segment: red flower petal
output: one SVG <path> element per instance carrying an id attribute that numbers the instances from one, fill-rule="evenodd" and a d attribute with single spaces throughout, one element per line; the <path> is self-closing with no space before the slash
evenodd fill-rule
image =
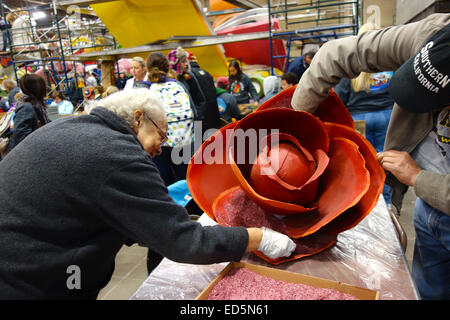
<path id="1" fill-rule="evenodd" d="M 262 143 L 263 149 L 258 156 L 256 162 L 252 167 L 250 174 L 250 183 L 257 193 L 266 197 L 285 202 L 294 203 L 306 206 L 314 200 L 317 192 L 318 183 L 318 179 L 325 169 L 328 163 L 329 158 L 320 149 L 316 150 L 317 160 L 306 149 L 302 147 L 294 137 L 284 133 L 279 133 L 279 144 L 275 145 L 269 151 L 268 142 L 271 136 L 264 137 Z"/>
<path id="2" fill-rule="evenodd" d="M 249 196 L 261 206 L 267 210 L 284 214 L 294 214 L 311 211 L 314 207 L 308 208 L 298 205 L 286 203 L 262 197 L 255 192 L 241 172 L 242 167 L 248 178 L 251 165 L 250 163 L 247 170 L 246 163 L 239 168 L 231 169 L 237 164 L 231 161 L 231 165 L 227 164 L 227 144 L 232 128 L 237 129 L 239 124 L 242 129 L 253 128 L 264 128 L 269 129 L 288 128 L 282 131 L 291 134 L 295 137 L 302 136 L 300 143 L 309 150 L 323 149 L 327 153 L 329 145 L 329 138 L 320 121 L 315 117 L 305 112 L 299 112 L 287 109 L 283 110 L 273 109 L 248 115 L 246 118 L 236 123 L 232 123 L 222 128 L 206 141 L 191 159 L 187 173 L 187 183 L 192 196 L 201 209 L 214 219 L 212 204 L 220 193 L 234 186 L 241 185 Z M 221 150 L 225 152 L 208 156 L 210 149 Z M 316 139 L 309 139 L 311 132 L 315 132 Z M 248 141 L 244 150 L 248 152 Z"/>
<path id="3" fill-rule="evenodd" d="M 287 108 L 292 109 L 291 103 L 292 97 L 297 86 L 298 85 L 295 86 L 282 91 L 270 99 L 266 101 L 257 108 L 256 112 L 257 112 L 273 108 Z"/>
<path id="4" fill-rule="evenodd" d="M 262 196 L 255 191 L 248 181 L 243 175 L 237 164 L 234 161 L 232 154 L 233 150 L 231 148 L 230 153 L 231 168 L 239 183 L 242 188 L 248 197 L 254 201 L 257 205 L 266 210 L 275 213 L 286 215 L 296 215 L 296 214 L 309 212 L 315 209 L 317 207 L 311 207 L 307 208 L 297 204 L 289 203 L 276 200 Z"/>
<path id="5" fill-rule="evenodd" d="M 293 239 L 297 246 L 292 255 L 288 257 L 282 257 L 274 259 L 269 258 L 262 253 L 258 251 L 253 251 L 253 253 L 262 259 L 272 264 L 277 265 L 282 263 L 299 259 L 303 257 L 310 256 L 321 252 L 335 244 L 337 240 L 337 236 L 325 233 L 319 231 L 309 236 L 297 239 Z"/>
<path id="6" fill-rule="evenodd" d="M 266 129 L 265 135 L 269 134 L 272 129 L 279 130 L 296 138 L 301 146 L 313 153 L 320 149 L 327 153 L 329 146 L 329 139 L 327 134 L 323 131 L 321 122 L 315 117 L 308 113 L 281 108 L 265 110 L 248 115 L 236 125 L 234 135 L 232 141 L 237 148 L 230 147 L 230 161 L 232 169 L 242 187 L 249 197 L 260 206 L 265 209 L 272 212 L 289 215 L 294 214 L 311 211 L 312 208 L 307 208 L 296 204 L 279 201 L 265 197 L 257 193 L 249 183 L 251 169 L 256 157 L 244 163 L 239 163 L 239 154 L 249 154 L 254 145 L 247 139 L 238 143 L 239 134 L 248 130 L 254 130 L 258 134 L 260 129 Z M 311 139 L 311 132 L 314 132 L 315 139 Z M 258 137 L 258 141 L 261 141 L 263 137 Z"/>
<path id="7" fill-rule="evenodd" d="M 251 113 L 237 123 L 234 129 L 236 133 L 240 129 L 245 132 L 254 129 L 258 135 L 258 141 L 261 141 L 263 137 L 259 137 L 259 129 L 266 129 L 270 131 L 266 134 L 275 133 L 269 130 L 274 130 L 291 135 L 296 138 L 300 145 L 308 150 L 312 153 L 317 149 L 321 149 L 328 154 L 329 139 L 321 121 L 316 117 L 306 112 L 283 108 L 275 108 Z M 313 132 L 314 134 L 314 139 L 310 139 Z"/>
<path id="8" fill-rule="evenodd" d="M 354 129 L 355 125 L 352 117 L 345 105 L 342 102 L 337 94 L 331 89 L 328 95 L 320 104 L 314 113 L 321 121 L 326 122 L 334 123 L 344 125 Z"/>
<path id="9" fill-rule="evenodd" d="M 271 134 L 263 138 L 261 145 L 263 145 L 263 149 L 258 156 L 259 159 L 268 159 L 264 161 L 257 162 L 260 166 L 270 168 L 271 173 L 267 172 L 266 175 L 272 176 L 272 175 L 276 176 L 283 181 L 288 184 L 293 188 L 301 186 L 306 183 L 315 171 L 315 161 L 314 159 L 307 149 L 303 148 L 293 136 L 285 133 L 280 133 L 277 135 Z M 270 148 L 269 139 L 274 136 L 278 136 L 278 144 L 274 145 Z M 295 174 L 289 174 L 289 169 L 295 170 Z M 278 168 L 274 168 L 274 166 L 278 166 Z"/>
<path id="10" fill-rule="evenodd" d="M 210 218 L 214 219 L 212 205 L 216 198 L 224 191 L 239 184 L 229 164 L 227 164 L 227 140 L 232 134 L 233 130 L 237 123 L 231 123 L 217 131 L 214 135 L 204 142 L 191 159 L 188 166 L 186 179 L 188 187 L 193 198 L 199 206 Z M 212 151 L 207 149 L 214 149 L 214 155 Z"/>
<path id="11" fill-rule="evenodd" d="M 330 145 L 330 162 L 320 180 L 322 190 L 320 190 L 317 199 L 318 210 L 312 214 L 287 217 L 285 221 L 288 226 L 291 237 L 297 238 L 306 236 L 313 233 L 334 219 L 340 214 L 357 203 L 368 190 L 370 182 L 370 176 L 368 171 L 365 167 L 365 163 L 364 159 L 358 150 L 358 146 L 349 140 L 342 138 L 332 138 Z"/>
<path id="12" fill-rule="evenodd" d="M 252 201 L 248 198 L 240 187 L 234 187 L 222 193 L 213 204 L 214 214 L 218 223 L 225 226 L 263 227 L 267 227 L 273 230 L 289 235 L 283 219 L 278 219 L 268 212 L 259 207 Z M 312 235 L 298 239 L 293 239 L 297 246 L 292 255 L 288 257 L 284 257 L 275 259 L 271 259 L 267 257 L 262 253 L 258 251 L 253 251 L 254 254 L 272 264 L 277 265 L 289 261 L 316 254 L 330 247 L 336 243 L 336 235 L 326 234 L 320 231 Z"/>
<path id="13" fill-rule="evenodd" d="M 335 123 L 345 125 L 352 128 L 355 128 L 354 121 L 345 105 L 342 102 L 337 94 L 332 90 L 330 90 L 328 95 L 319 105 L 317 109 L 314 113 L 321 121 Z M 284 90 L 270 99 L 266 101 L 256 110 L 257 112 L 273 108 L 285 108 L 292 109 L 291 100 L 297 86 L 295 86 Z"/>
<path id="14" fill-rule="evenodd" d="M 270 213 L 261 208 L 246 196 L 246 195 L 240 187 L 233 187 L 223 192 L 213 203 L 213 211 L 217 222 L 224 226 L 234 226 L 255 227 L 266 227 L 289 236 L 287 228 L 282 219 L 279 219 Z"/>
<path id="15" fill-rule="evenodd" d="M 385 173 L 383 168 L 379 165 L 375 150 L 368 140 L 356 131 L 342 125 L 327 123 L 326 126 L 327 130 L 332 137 L 343 137 L 357 144 L 360 152 L 366 161 L 365 165 L 370 175 L 370 185 L 369 189 L 360 200 L 357 205 L 351 208 L 342 214 L 326 226 L 327 232 L 337 234 L 355 226 L 369 214 L 376 205 L 379 197 L 383 189 L 385 178 Z"/>
<path id="16" fill-rule="evenodd" d="M 375 151 L 368 141 L 354 130 L 354 124 L 347 110 L 335 93 L 331 91 L 328 97 L 320 105 L 316 115 L 323 121 L 344 124 L 323 123 L 305 112 L 293 111 L 290 103 L 295 87 L 284 91 L 260 106 L 257 111 L 237 123 L 233 123 L 223 128 L 203 144 L 191 160 L 187 174 L 187 180 L 192 196 L 199 205 L 212 219 L 216 219 L 215 213 L 221 210 L 230 203 L 231 189 L 236 190 L 242 187 L 248 197 L 255 202 L 242 207 L 249 209 L 253 206 L 259 207 L 270 220 L 271 214 L 261 209 L 291 215 L 279 221 L 287 223 L 289 236 L 301 238 L 295 240 L 298 244 L 298 249 L 291 257 L 276 259 L 269 259 L 259 252 L 253 252 L 270 263 L 277 264 L 317 253 L 333 245 L 336 241 L 337 234 L 358 224 L 375 206 L 382 191 L 385 177 L 384 171 L 378 163 Z M 316 210 L 263 197 L 257 193 L 248 182 L 252 166 L 252 161 L 237 165 L 235 160 L 238 153 L 242 151 L 227 143 L 229 138 L 236 140 L 234 129 L 277 129 L 294 137 L 313 154 L 315 159 L 326 157 L 326 153 L 332 156 L 326 171 L 321 178 Z M 283 181 L 295 186 L 295 181 L 291 181 L 284 176 Z M 248 152 L 250 142 L 246 141 L 244 149 Z M 330 145 L 329 137 L 337 137 Z M 363 170 L 365 157 L 367 170 Z M 311 139 L 312 131 L 317 139 Z M 305 215 L 297 213 L 309 212 Z M 359 147 L 359 153 L 357 148 L 352 141 Z M 231 165 L 226 163 L 231 160 Z"/>

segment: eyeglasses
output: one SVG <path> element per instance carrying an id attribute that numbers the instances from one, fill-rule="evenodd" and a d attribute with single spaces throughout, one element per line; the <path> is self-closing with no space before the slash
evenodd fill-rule
<path id="1" fill-rule="evenodd" d="M 168 138 L 167 134 L 151 119 L 147 114 L 146 116 L 153 124 L 156 127 L 161 138 L 161 145 L 165 144 L 167 142 Z"/>

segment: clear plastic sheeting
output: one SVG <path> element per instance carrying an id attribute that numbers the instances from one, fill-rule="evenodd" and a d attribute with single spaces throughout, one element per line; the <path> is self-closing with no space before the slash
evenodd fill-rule
<path id="1" fill-rule="evenodd" d="M 355 227 L 338 235 L 337 243 L 332 247 L 316 255 L 285 263 L 275 266 L 264 261 L 252 254 L 246 254 L 241 261 L 289 271 L 349 284 L 354 286 L 380 291 L 380 299 L 388 300 L 403 299 L 409 300 L 418 299 L 417 291 L 411 277 L 396 231 L 386 207 L 384 200 L 381 196 L 377 205 L 371 213 Z M 137 290 L 131 299 L 144 300 L 170 299 L 174 300 L 187 299 L 195 299 L 204 288 L 223 270 L 227 263 L 223 263 L 208 265 L 197 265 L 176 263 L 165 258 Z M 198 221 L 203 225 L 209 225 L 215 223 L 204 213 Z"/>
<path id="2" fill-rule="evenodd" d="M 146 300 L 190 300 L 195 299 L 198 295 L 225 267 L 229 263 L 222 263 L 210 265 L 194 265 L 177 263 L 167 259 L 164 259 L 159 267 L 153 271 L 148 279 L 144 282 L 131 299 Z"/>

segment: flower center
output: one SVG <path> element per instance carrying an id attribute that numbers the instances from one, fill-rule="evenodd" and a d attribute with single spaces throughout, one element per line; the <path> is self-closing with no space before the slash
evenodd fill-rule
<path id="1" fill-rule="evenodd" d="M 268 154 L 269 163 L 270 163 L 276 174 L 280 179 L 293 186 L 300 187 L 306 183 L 313 174 L 316 168 L 315 161 L 306 157 L 302 151 L 293 144 L 289 142 L 281 142 L 277 145 L 272 147 Z M 277 156 L 279 165 L 277 167 Z"/>

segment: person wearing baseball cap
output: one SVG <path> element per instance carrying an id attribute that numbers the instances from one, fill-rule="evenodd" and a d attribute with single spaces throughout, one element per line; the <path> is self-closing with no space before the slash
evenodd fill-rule
<path id="1" fill-rule="evenodd" d="M 237 120 L 241 120 L 242 116 L 236 100 L 234 96 L 228 92 L 229 88 L 229 81 L 228 77 L 223 76 L 216 79 L 216 91 L 218 106 L 219 106 L 220 116 L 223 119 L 227 122 L 232 122 L 233 118 Z"/>
<path id="2" fill-rule="evenodd" d="M 432 36 L 420 50 L 403 64 L 395 73 L 391 81 L 389 89 L 391 94 L 397 103 L 403 108 L 412 113 L 424 113 L 439 110 L 447 106 L 450 102 L 450 25 L 447 25 Z"/>
<path id="3" fill-rule="evenodd" d="M 217 77 L 216 84 L 217 86 L 222 88 L 228 90 L 229 85 L 229 81 L 228 77 L 222 76 L 218 78 Z"/>
<path id="4" fill-rule="evenodd" d="M 450 299 L 450 205 L 450 14 L 433 14 L 420 21 L 373 31 L 368 31 L 360 35 L 330 41 L 323 45 L 300 81 L 293 96 L 291 103 L 294 109 L 307 111 L 313 113 L 332 87 L 338 83 L 342 77 L 355 78 L 362 72 L 374 73 L 384 71 L 395 71 L 389 86 L 389 92 L 395 101 L 386 137 L 384 151 L 378 154 L 379 163 L 387 173 L 386 183 L 392 187 L 392 202 L 399 213 L 404 195 L 409 186 L 413 188 L 417 198 L 414 210 L 414 223 L 416 236 L 413 259 L 412 275 L 422 299 Z"/>

